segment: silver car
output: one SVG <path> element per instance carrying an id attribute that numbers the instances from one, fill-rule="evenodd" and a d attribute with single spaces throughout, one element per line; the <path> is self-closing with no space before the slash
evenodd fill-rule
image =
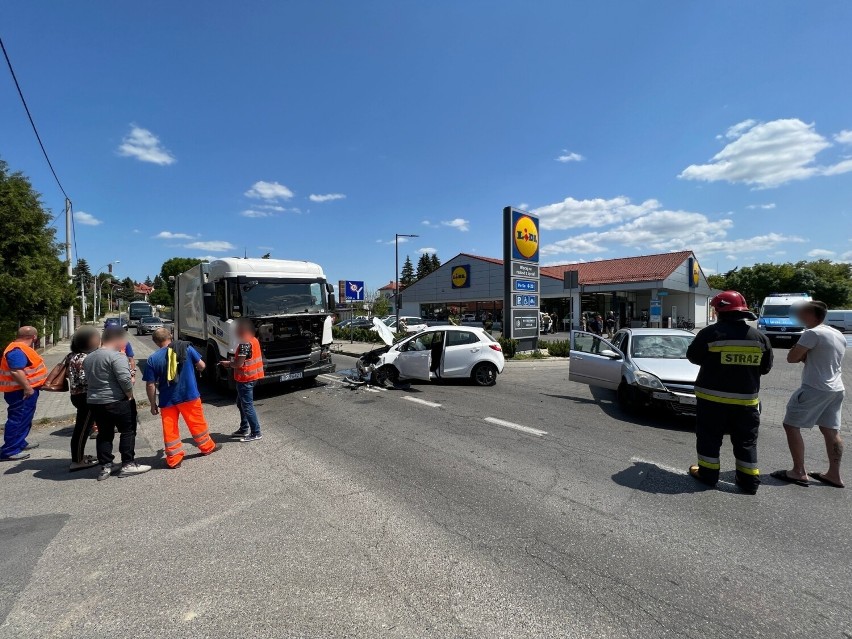
<path id="1" fill-rule="evenodd" d="M 692 332 L 678 329 L 663 329 L 632 328 L 619 330 L 611 341 L 585 331 L 572 331 L 569 380 L 576 382 L 616 390 L 619 406 L 628 411 L 640 406 L 659 405 L 679 414 L 694 415 L 696 411 L 695 382 L 700 368 L 686 359 L 686 351 L 695 336 Z"/>
<path id="2" fill-rule="evenodd" d="M 154 330 L 164 327 L 162 320 L 159 318 L 151 316 L 147 317 L 142 317 L 136 327 L 136 335 L 143 335 L 153 333 Z"/>

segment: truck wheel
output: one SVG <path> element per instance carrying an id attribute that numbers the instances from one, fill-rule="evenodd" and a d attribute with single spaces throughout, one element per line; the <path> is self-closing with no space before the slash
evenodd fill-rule
<path id="1" fill-rule="evenodd" d="M 211 386 L 217 389 L 220 389 L 222 384 L 218 372 L 218 361 L 219 357 L 218 350 L 212 345 L 208 345 L 206 352 L 205 359 L 206 368 L 205 369 L 205 379 Z"/>

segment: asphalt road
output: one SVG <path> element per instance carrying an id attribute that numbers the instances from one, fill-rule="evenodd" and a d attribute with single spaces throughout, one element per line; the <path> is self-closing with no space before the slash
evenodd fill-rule
<path id="1" fill-rule="evenodd" d="M 5 550 L 0 581 L 0 637 L 578 637 L 767 637 L 852 638 L 850 556 L 850 490 L 782 485 L 767 477 L 757 497 L 742 495 L 733 486 L 733 460 L 728 446 L 723 454 L 724 482 L 718 490 L 703 490 L 682 472 L 695 458 L 691 423 L 657 415 L 629 419 L 618 411 L 611 395 L 567 382 L 567 361 L 510 363 L 495 388 L 480 388 L 462 384 L 415 384 L 410 391 L 351 390 L 340 382 L 323 380 L 318 387 L 264 391 L 258 403 L 265 439 L 255 444 L 230 443 L 210 458 L 188 459 L 178 471 L 157 470 L 134 479 L 94 482 L 95 471 L 67 474 L 67 429 L 38 431 L 34 438 L 43 445 L 29 461 L 0 468 L 0 546 Z M 763 473 L 789 465 L 782 430 L 773 417 L 761 429 L 760 451 Z M 229 398 L 207 395 L 207 415 L 219 441 L 235 428 L 237 413 Z M 138 454 L 161 465 L 162 441 L 156 418 L 145 415 L 138 440 Z M 812 469 L 821 469 L 824 453 L 815 433 L 807 439 Z M 789 375 L 782 366 L 768 386 L 780 388 Z M 340 369 L 354 360 L 338 356 Z"/>

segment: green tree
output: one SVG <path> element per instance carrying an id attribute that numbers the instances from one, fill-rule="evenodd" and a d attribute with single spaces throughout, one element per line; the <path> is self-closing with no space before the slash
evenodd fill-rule
<path id="1" fill-rule="evenodd" d="M 151 304 L 165 306 L 173 306 L 173 297 L 169 295 L 168 289 L 165 286 L 160 288 L 156 288 L 148 297 L 148 300 Z"/>
<path id="2" fill-rule="evenodd" d="M 415 274 L 414 267 L 410 258 L 407 254 L 405 262 L 401 270 L 400 283 L 401 287 L 406 287 L 412 284 L 415 280 Z"/>
<path id="3" fill-rule="evenodd" d="M 431 266 L 431 271 L 429 272 L 433 272 L 441 267 L 441 262 L 436 253 L 433 253 L 430 258 Z"/>
<path id="4" fill-rule="evenodd" d="M 144 282 L 145 285 L 149 286 L 153 286 L 153 281 L 150 276 L 146 276 L 146 278 Z"/>
<path id="5" fill-rule="evenodd" d="M 836 263 L 829 260 L 817 260 L 819 261 L 776 264 L 770 263 L 760 263 L 752 266 L 734 269 L 721 276 L 712 276 L 708 280 L 714 288 L 730 289 L 740 291 L 752 306 L 758 306 L 770 293 L 789 292 L 806 292 L 833 308 L 844 307 L 852 304 L 852 265 L 844 263 Z"/>
<path id="6" fill-rule="evenodd" d="M 372 315 L 379 317 L 383 317 L 390 314 L 391 310 L 391 305 L 389 299 L 383 295 L 378 295 L 374 301 L 372 307 Z"/>
<path id="7" fill-rule="evenodd" d="M 432 263 L 430 257 L 425 253 L 420 256 L 418 261 L 416 273 L 416 279 L 418 280 L 424 277 L 430 273 L 432 269 Z"/>
<path id="8" fill-rule="evenodd" d="M 726 276 L 721 274 L 713 274 L 707 276 L 707 280 L 710 287 L 716 289 L 723 290 L 727 287 Z"/>
<path id="9" fill-rule="evenodd" d="M 170 300 L 174 297 L 174 282 L 168 278 L 175 277 L 203 261 L 196 258 L 191 258 L 173 257 L 163 263 L 161 267 L 160 277 L 166 284 Z"/>
<path id="10" fill-rule="evenodd" d="M 34 191 L 29 180 L 21 172 L 10 173 L 6 162 L 0 160 L 0 292 L 0 337 L 4 342 L 11 338 L 19 325 L 32 324 L 40 328 L 45 318 L 51 327 L 56 325 L 61 314 L 74 302 L 73 286 L 68 280 L 66 266 L 60 258 L 60 248 L 56 241 L 54 229 L 50 227 L 51 215 L 44 207 L 38 193 Z"/>

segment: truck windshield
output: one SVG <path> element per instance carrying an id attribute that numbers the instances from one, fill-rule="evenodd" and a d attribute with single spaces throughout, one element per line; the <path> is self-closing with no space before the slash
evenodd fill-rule
<path id="1" fill-rule="evenodd" d="M 316 282 L 295 282 L 284 283 L 262 282 L 246 282 L 240 286 L 243 303 L 244 314 L 249 317 L 288 314 L 323 312 L 325 308 L 322 283 Z"/>
<path id="2" fill-rule="evenodd" d="M 764 317 L 773 317 L 777 318 L 782 317 L 790 317 L 791 305 L 767 305 L 763 307 L 761 314 Z"/>
<path id="3" fill-rule="evenodd" d="M 153 315 L 153 309 L 151 304 L 143 302 L 140 303 L 136 302 L 132 302 L 129 307 L 129 316 L 131 320 L 139 319 L 143 317 L 148 317 Z"/>

